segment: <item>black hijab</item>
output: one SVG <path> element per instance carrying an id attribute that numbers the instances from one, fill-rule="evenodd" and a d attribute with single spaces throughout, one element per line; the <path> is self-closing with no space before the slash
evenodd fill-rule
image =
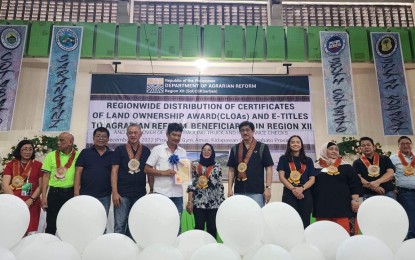
<path id="1" fill-rule="evenodd" d="M 208 143 L 207 143 L 202 146 L 202 150 L 200 154 L 200 158 L 199 163 L 204 166 L 207 167 L 215 164 L 215 152 L 213 146 Z M 211 148 L 212 152 L 210 158 L 204 158 L 203 155 L 203 149 L 205 146 L 209 146 Z"/>

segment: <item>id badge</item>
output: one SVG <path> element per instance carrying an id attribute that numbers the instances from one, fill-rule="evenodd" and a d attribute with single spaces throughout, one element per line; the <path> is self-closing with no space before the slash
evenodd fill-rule
<path id="1" fill-rule="evenodd" d="M 21 196 L 31 196 L 32 190 L 32 183 L 25 183 L 22 187 L 21 192 Z"/>

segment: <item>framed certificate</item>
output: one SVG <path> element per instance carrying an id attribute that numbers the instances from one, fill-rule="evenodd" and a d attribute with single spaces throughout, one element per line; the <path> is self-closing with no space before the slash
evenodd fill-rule
<path id="1" fill-rule="evenodd" d="M 178 163 L 177 165 L 178 169 L 176 169 L 175 182 L 175 184 L 189 184 L 191 181 L 191 161 L 187 159 L 181 159 Z"/>

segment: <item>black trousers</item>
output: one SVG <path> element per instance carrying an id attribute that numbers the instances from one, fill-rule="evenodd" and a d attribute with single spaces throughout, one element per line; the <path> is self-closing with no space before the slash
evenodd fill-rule
<path id="1" fill-rule="evenodd" d="M 282 202 L 286 203 L 293 207 L 299 214 L 302 220 L 305 229 L 306 228 L 310 225 L 310 216 L 312 211 L 313 203 L 311 192 L 310 190 L 306 190 L 303 192 L 304 198 L 299 200 L 293 194 L 290 190 L 284 187 L 282 199 Z"/>
<path id="2" fill-rule="evenodd" d="M 195 229 L 202 230 L 206 229 L 205 228 L 205 222 L 206 224 L 206 228 L 208 233 L 211 234 L 216 240 L 216 235 L 217 231 L 216 226 L 216 218 L 217 210 L 219 209 L 206 209 L 193 207 L 193 211 L 195 222 Z"/>
<path id="3" fill-rule="evenodd" d="M 60 188 L 50 187 L 49 190 L 48 197 L 47 195 L 48 205 L 46 217 L 46 224 L 47 224 L 45 232 L 50 234 L 55 235 L 56 231 L 56 222 L 59 211 L 65 202 L 66 202 L 74 196 L 74 192 L 73 188 Z"/>

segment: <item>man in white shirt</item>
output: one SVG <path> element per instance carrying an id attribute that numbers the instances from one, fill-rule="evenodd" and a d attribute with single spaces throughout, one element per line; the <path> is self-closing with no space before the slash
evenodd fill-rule
<path id="1" fill-rule="evenodd" d="M 401 136 L 398 140 L 398 145 L 399 149 L 398 153 L 391 156 L 390 158 L 392 162 L 396 167 L 395 176 L 397 192 L 398 192 L 397 198 L 398 202 L 402 205 L 408 215 L 409 221 L 409 230 L 407 235 L 407 239 L 415 238 L 415 158 L 412 152 L 412 143 L 411 139 L 407 136 Z"/>
<path id="2" fill-rule="evenodd" d="M 149 175 L 150 179 L 154 178 L 154 184 L 150 183 L 150 187 L 154 189 L 153 192 L 167 196 L 173 201 L 177 208 L 180 215 L 183 210 L 183 192 L 182 185 L 176 185 L 174 176 L 177 172 L 175 171 L 179 159 L 184 159 L 187 157 L 186 150 L 179 146 L 183 129 L 183 125 L 176 123 L 169 123 L 166 134 L 167 138 L 167 142 L 153 148 L 149 157 L 146 163 L 145 170 L 144 168 L 145 173 Z"/>

